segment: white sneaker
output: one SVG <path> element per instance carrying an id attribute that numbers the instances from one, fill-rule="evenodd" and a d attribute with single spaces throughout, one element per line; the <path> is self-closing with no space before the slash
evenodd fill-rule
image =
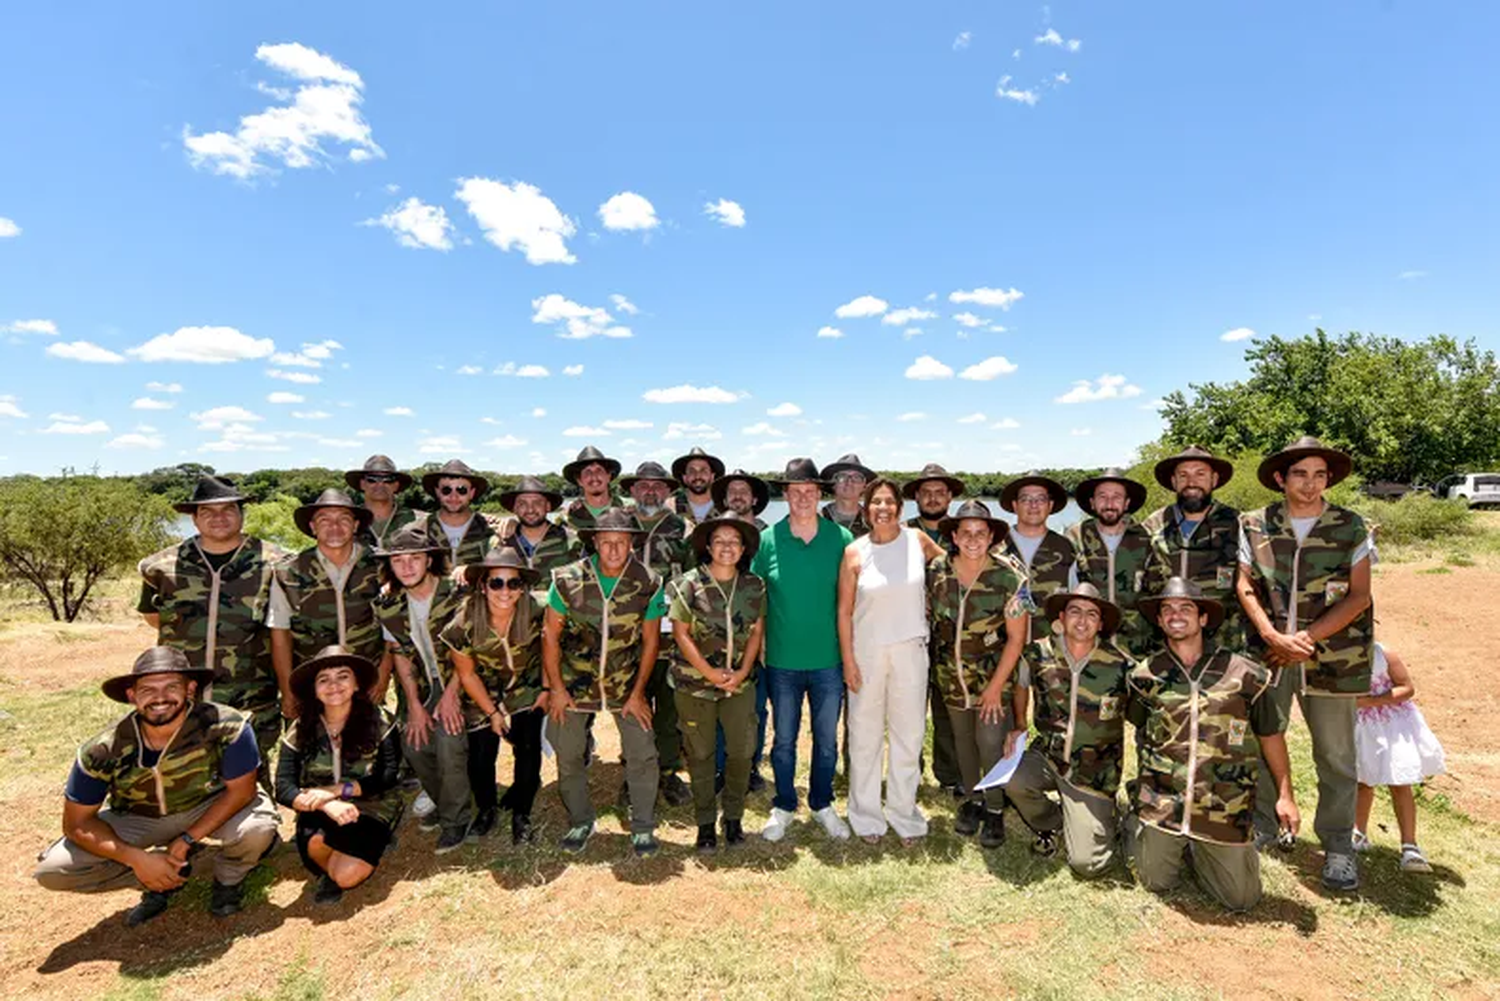
<path id="1" fill-rule="evenodd" d="M 412 806 L 412 811 L 415 816 L 419 818 L 423 818 L 428 816 L 435 812 L 436 808 L 436 804 L 424 790 L 414 800 Z"/>
<path id="2" fill-rule="evenodd" d="M 823 828 L 829 837 L 838 840 L 848 840 L 851 835 L 850 827 L 839 816 L 831 805 L 813 812 L 813 816 Z"/>
<path id="3" fill-rule="evenodd" d="M 770 817 L 761 832 L 762 839 L 771 842 L 779 842 L 785 835 L 788 827 L 795 818 L 795 813 L 773 807 Z"/>

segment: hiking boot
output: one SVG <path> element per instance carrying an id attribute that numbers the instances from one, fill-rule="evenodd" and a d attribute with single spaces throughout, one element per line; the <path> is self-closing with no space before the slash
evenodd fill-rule
<path id="1" fill-rule="evenodd" d="M 1402 843 L 1399 867 L 1402 872 L 1417 873 L 1432 873 L 1432 867 L 1419 847 L 1414 843 Z"/>
<path id="2" fill-rule="evenodd" d="M 164 913 L 169 906 L 170 894 L 147 890 L 143 893 L 139 902 L 126 913 L 125 920 L 126 926 L 132 928 L 139 927 Z"/>
<path id="3" fill-rule="evenodd" d="M 1052 857 L 1057 849 L 1057 831 L 1044 831 L 1038 833 L 1031 847 L 1032 852 L 1041 857 L 1048 858 Z"/>
<path id="4" fill-rule="evenodd" d="M 716 828 L 713 823 L 698 825 L 698 830 L 695 847 L 699 853 L 708 854 L 716 850 L 718 846 Z"/>
<path id="5" fill-rule="evenodd" d="M 587 843 L 594 831 L 594 822 L 590 822 L 572 827 L 566 833 L 560 841 L 560 846 L 562 850 L 571 854 L 579 854 L 585 850 Z"/>
<path id="6" fill-rule="evenodd" d="M 767 785 L 767 781 L 759 769 L 753 769 L 750 774 L 748 788 L 748 792 L 757 793 L 764 791 Z"/>
<path id="7" fill-rule="evenodd" d="M 852 835 L 846 822 L 840 817 L 831 805 L 813 812 L 813 817 L 823 828 L 829 837 L 836 840 L 846 840 Z"/>
<path id="8" fill-rule="evenodd" d="M 243 883 L 232 885 L 221 884 L 218 880 L 213 880 L 210 898 L 209 911 L 212 916 L 220 919 L 229 917 L 241 911 L 243 898 Z"/>
<path id="9" fill-rule="evenodd" d="M 1354 891 L 1360 886 L 1358 867 L 1353 854 L 1328 852 L 1320 875 L 1324 888 L 1335 891 Z"/>
<path id="10" fill-rule="evenodd" d="M 790 824 L 796 816 L 793 812 L 774 807 L 773 806 L 770 817 L 761 832 L 761 837 L 768 842 L 779 842 L 785 835 Z"/>
<path id="11" fill-rule="evenodd" d="M 1005 840 L 1003 813 L 986 811 L 983 820 L 979 836 L 979 843 L 982 848 L 991 849 L 999 847 Z"/>
<path id="12" fill-rule="evenodd" d="M 513 845 L 531 844 L 535 839 L 535 834 L 532 822 L 529 814 L 513 814 L 511 820 L 511 836 Z"/>
<path id="13" fill-rule="evenodd" d="M 488 836 L 493 830 L 497 821 L 497 813 L 494 807 L 480 809 L 476 815 L 468 830 L 468 836 L 475 840 Z"/>
<path id="14" fill-rule="evenodd" d="M 344 890 L 329 876 L 325 873 L 318 880 L 315 886 L 314 897 L 314 904 L 326 906 L 337 904 L 341 900 Z"/>
<path id="15" fill-rule="evenodd" d="M 676 772 L 662 772 L 659 781 L 659 791 L 662 798 L 669 806 L 676 806 L 686 804 L 692 800 L 692 794 L 689 787 Z"/>
<path id="16" fill-rule="evenodd" d="M 451 852 L 461 847 L 465 842 L 469 829 L 461 826 L 445 828 L 438 838 L 434 851 L 438 855 L 443 855 Z"/>
<path id="17" fill-rule="evenodd" d="M 731 848 L 745 844 L 745 835 L 741 820 L 724 819 L 722 826 L 726 846 Z"/>
<path id="18" fill-rule="evenodd" d="M 636 857 L 643 858 L 654 855 L 659 851 L 660 845 L 653 833 L 648 832 L 642 833 L 633 833 L 630 838 Z"/>
<path id="19" fill-rule="evenodd" d="M 985 812 L 982 804 L 972 800 L 966 800 L 960 806 L 954 821 L 953 829 L 956 834 L 967 837 L 976 834 L 979 830 Z"/>

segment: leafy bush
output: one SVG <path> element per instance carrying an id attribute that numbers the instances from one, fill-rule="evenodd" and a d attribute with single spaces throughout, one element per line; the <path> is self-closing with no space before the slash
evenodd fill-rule
<path id="1" fill-rule="evenodd" d="M 272 542 L 291 552 L 300 552 L 314 541 L 302 533 L 293 520 L 293 514 L 302 503 L 297 497 L 287 494 L 277 494 L 262 503 L 247 504 L 243 531 L 248 535 Z"/>
<path id="2" fill-rule="evenodd" d="M 1420 542 L 1443 542 L 1474 535 L 1478 529 L 1474 513 L 1461 502 L 1437 499 L 1426 493 L 1412 493 L 1392 502 L 1363 498 L 1352 504 L 1377 530 L 1377 543 L 1382 544 L 1403 545 Z"/>

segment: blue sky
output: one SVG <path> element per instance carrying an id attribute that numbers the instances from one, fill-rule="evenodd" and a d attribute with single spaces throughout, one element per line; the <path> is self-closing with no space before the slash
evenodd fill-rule
<path id="1" fill-rule="evenodd" d="M 1122 462 L 1161 430 L 1152 402 L 1175 387 L 1243 375 L 1244 336 L 1358 329 L 1415 338 L 1443 332 L 1495 347 L 1500 261 L 1500 140 L 1492 124 L 1500 6 L 1393 3 L 1019 3 L 672 5 L 479 5 L 434 13 L 394 4 L 121 5 L 9 5 L 0 15 L 0 437 L 0 474 L 75 466 L 127 472 L 192 460 L 231 470 L 311 464 L 351 466 L 378 450 L 407 465 L 459 456 L 478 466 L 512 471 L 556 469 L 588 441 L 632 464 L 704 444 L 736 466 L 772 469 L 798 453 L 826 462 L 851 449 L 877 467 L 999 469 Z"/>

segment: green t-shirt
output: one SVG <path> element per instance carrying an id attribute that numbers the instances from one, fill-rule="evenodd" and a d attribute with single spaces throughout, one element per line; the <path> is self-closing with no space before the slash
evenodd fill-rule
<path id="1" fill-rule="evenodd" d="M 663 587 L 658 587 L 649 604 L 645 616 L 646 621 L 656 620 L 665 617 L 667 610 Z M 610 597 L 620 578 L 616 577 L 608 577 L 598 572 L 599 561 L 597 553 L 589 556 L 601 586 L 602 591 L 606 599 Z M 550 586 L 547 596 L 547 605 L 561 615 L 568 615 L 568 608 L 554 583 Z"/>
<path id="2" fill-rule="evenodd" d="M 760 544 L 750 570 L 765 580 L 767 595 L 766 638 L 766 665 L 782 669 L 813 670 L 840 667 L 841 659 L 837 629 L 837 584 L 844 549 L 854 539 L 849 530 L 828 519 L 818 518 L 818 531 L 810 544 L 793 535 L 787 518 L 762 531 Z"/>

